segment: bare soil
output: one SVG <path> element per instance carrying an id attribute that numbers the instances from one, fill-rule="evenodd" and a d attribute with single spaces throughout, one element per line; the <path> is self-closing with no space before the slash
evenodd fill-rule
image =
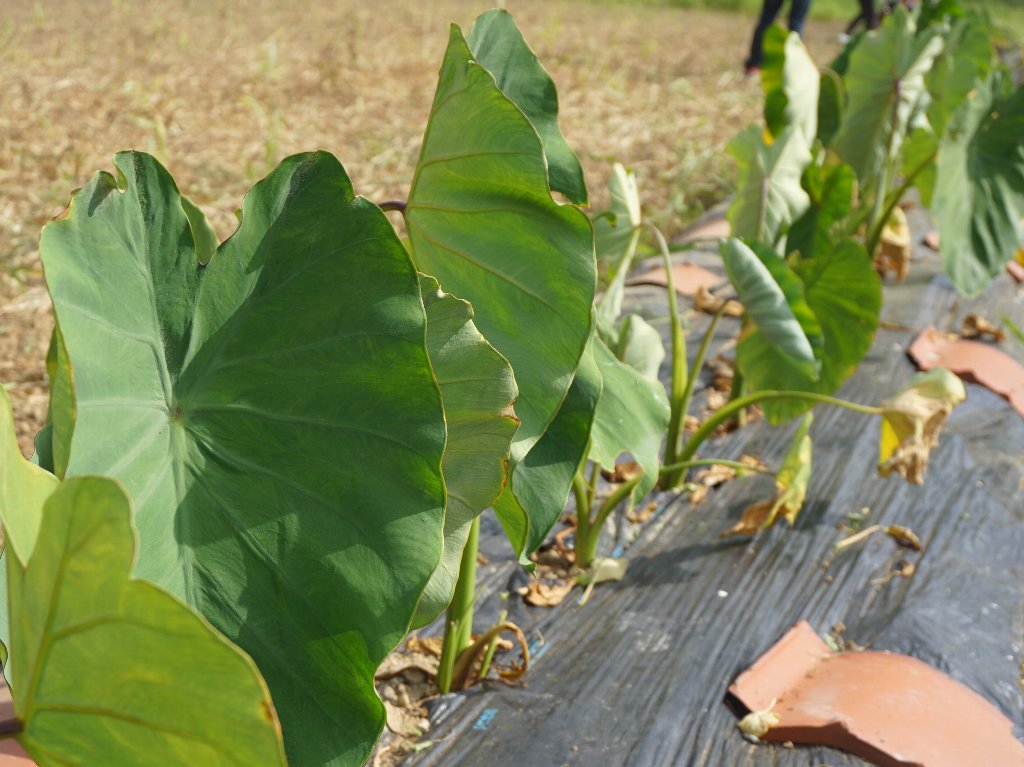
<path id="1" fill-rule="evenodd" d="M 98 169 L 110 170 L 112 153 L 130 147 L 153 153 L 168 167 L 182 189 L 206 211 L 222 237 L 233 231 L 235 210 L 246 190 L 287 154 L 314 149 L 330 150 L 344 162 L 358 192 L 375 201 L 405 197 L 451 21 L 467 28 L 490 3 L 463 0 L 396 0 L 373 4 L 350 0 L 254 0 L 241 4 L 224 0 L 107 0 L 103 2 L 6 0 L 0 8 L 0 379 L 13 401 L 20 445 L 27 454 L 46 410 L 45 354 L 51 323 L 37 252 L 39 228 L 66 205 L 70 193 Z M 753 20 L 732 14 L 668 8 L 642 8 L 553 0 L 508 0 L 507 6 L 559 86 L 563 131 L 582 157 L 596 207 L 602 207 L 611 163 L 621 161 L 638 171 L 649 216 L 671 233 L 726 195 L 731 185 L 731 165 L 723 149 L 730 137 L 760 112 L 760 88 L 740 71 Z M 834 52 L 836 24 L 811 25 L 806 39 L 819 61 Z"/>

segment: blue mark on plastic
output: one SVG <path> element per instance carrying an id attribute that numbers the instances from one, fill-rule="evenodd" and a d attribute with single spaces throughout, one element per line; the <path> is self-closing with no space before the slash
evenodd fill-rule
<path id="1" fill-rule="evenodd" d="M 534 643 L 530 645 L 528 649 L 531 661 L 535 661 L 541 657 L 548 649 L 551 642 L 547 642 L 542 639 L 538 639 Z"/>
<path id="2" fill-rule="evenodd" d="M 485 731 L 497 714 L 499 709 L 493 708 L 487 708 L 482 712 L 473 725 L 473 730 Z"/>
<path id="3" fill-rule="evenodd" d="M 624 551 L 624 547 L 621 545 L 617 545 L 614 549 L 610 555 L 615 558 L 621 557 Z"/>

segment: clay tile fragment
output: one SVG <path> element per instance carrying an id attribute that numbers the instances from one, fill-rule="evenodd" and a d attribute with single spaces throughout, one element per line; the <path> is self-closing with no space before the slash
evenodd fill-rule
<path id="1" fill-rule="evenodd" d="M 974 341 L 952 339 L 930 326 L 923 331 L 911 345 L 907 353 L 920 369 L 927 370 L 937 367 L 947 368 L 966 380 L 978 383 L 1006 398 L 1018 413 L 1024 416 L 1024 368 L 1010 356 L 1001 351 L 986 344 Z"/>
<path id="2" fill-rule="evenodd" d="M 731 228 L 727 219 L 722 215 L 712 217 L 696 223 L 684 231 L 675 242 L 680 244 L 705 240 L 713 240 L 730 237 L 731 233 Z"/>
<path id="3" fill-rule="evenodd" d="M 970 765 L 1024 767 L 1024 745 L 1013 736 L 1011 722 L 986 699 L 921 661 L 904 655 L 880 651 L 832 652 L 806 621 L 796 625 L 729 688 L 729 692 L 750 711 L 772 711 L 779 719 L 760 738 L 766 741 L 832 746 L 852 753 L 882 767 L 966 767 Z"/>
<path id="4" fill-rule="evenodd" d="M 724 274 L 718 274 L 698 265 L 684 262 L 673 264 L 673 282 L 676 293 L 686 296 L 693 296 L 701 289 L 709 289 L 722 283 L 726 280 Z M 637 285 L 653 285 L 663 287 L 667 287 L 667 274 L 664 267 L 657 267 L 631 277 L 625 283 L 630 286 Z"/>

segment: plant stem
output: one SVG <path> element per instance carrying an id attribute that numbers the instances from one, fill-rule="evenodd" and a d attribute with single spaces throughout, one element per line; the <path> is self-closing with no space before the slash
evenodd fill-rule
<path id="1" fill-rule="evenodd" d="M 937 149 L 911 173 L 906 177 L 901 185 L 891 196 L 887 202 L 885 209 L 880 219 L 874 222 L 872 229 L 869 233 L 866 242 L 868 253 L 872 256 L 877 249 L 885 226 L 891 216 L 893 211 L 904 195 L 914 184 L 917 178 L 931 163 L 937 155 Z"/>
<path id="2" fill-rule="evenodd" d="M 578 470 L 573 481 L 573 490 L 577 506 L 577 519 L 575 539 L 576 564 L 580 566 L 581 551 L 585 551 L 591 548 L 590 542 L 592 538 L 599 537 L 600 528 L 595 535 L 591 514 L 595 502 L 601 466 L 595 462 L 592 467 L 591 478 L 589 485 L 582 477 L 582 468 Z"/>
<path id="3" fill-rule="evenodd" d="M 579 524 L 581 518 L 578 515 L 575 551 L 575 564 L 582 569 L 587 569 L 592 565 L 595 558 L 600 535 L 605 521 L 612 511 L 624 500 L 629 497 L 632 491 L 644 476 L 642 474 L 619 485 L 603 502 L 596 515 L 592 520 L 588 518 L 586 525 L 582 529 Z"/>
<path id="4" fill-rule="evenodd" d="M 479 534 L 479 516 L 473 520 L 461 560 L 459 574 L 452 600 L 446 614 L 446 626 L 437 676 L 437 685 L 440 693 L 447 693 L 451 691 L 453 669 L 459 655 L 472 644 L 473 607 L 475 595 L 475 581 Z"/>
<path id="5" fill-rule="evenodd" d="M 724 314 L 727 302 L 723 301 L 722 305 L 714 315 L 698 350 L 692 370 L 693 374 L 688 376 L 684 390 L 679 403 L 672 406 L 672 412 L 678 412 L 683 420 L 689 410 L 698 377 L 702 369 L 719 320 Z M 681 479 L 681 474 L 679 470 L 667 469 L 663 466 L 660 471 L 661 483 L 664 487 L 675 487 Z M 681 437 L 685 430 L 678 429 L 674 437 L 674 442 L 666 445 L 666 462 L 673 462 L 681 447 Z"/>
<path id="6" fill-rule="evenodd" d="M 378 203 L 378 207 L 383 211 L 387 212 L 392 211 L 397 211 L 404 214 L 407 206 L 406 201 L 394 200 Z"/>
<path id="7" fill-rule="evenodd" d="M 901 96 L 901 81 L 897 80 L 893 86 L 895 92 L 893 101 L 891 119 L 891 128 L 888 139 L 886 156 L 882 171 L 881 181 L 877 188 L 872 210 L 871 224 L 868 229 L 869 235 L 866 242 L 869 258 L 874 259 L 881 233 L 888 220 L 887 214 L 891 214 L 892 206 L 886 205 L 889 184 L 892 178 L 895 161 L 895 143 L 897 135 L 898 110 Z"/>
<path id="8" fill-rule="evenodd" d="M 683 424 L 686 413 L 683 407 L 689 376 L 685 338 L 679 318 L 677 296 L 675 289 L 671 258 L 667 243 L 659 228 L 647 223 L 654 234 L 662 255 L 666 272 L 666 285 L 671 327 L 671 363 L 672 367 L 670 399 L 670 416 L 666 440 L 666 463 L 675 463 L 683 430 Z"/>
<path id="9" fill-rule="evenodd" d="M 642 229 L 638 226 L 633 229 L 626 249 L 613 278 L 596 306 L 596 313 L 598 318 L 602 318 L 610 324 L 615 322 L 621 313 L 625 283 L 634 260 Z"/>
<path id="10" fill-rule="evenodd" d="M 714 431 L 718 426 L 725 422 L 735 413 L 762 401 L 778 399 L 792 399 L 809 401 L 842 407 L 853 411 L 873 415 L 882 415 L 883 408 L 855 403 L 826 395 L 810 392 L 765 390 L 732 400 L 706 420 L 685 445 L 680 455 L 679 462 L 690 461 L 701 445 Z"/>

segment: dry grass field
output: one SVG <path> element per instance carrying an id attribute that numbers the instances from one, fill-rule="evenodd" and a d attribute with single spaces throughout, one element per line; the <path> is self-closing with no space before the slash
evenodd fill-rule
<path id="1" fill-rule="evenodd" d="M 0 379 L 14 402 L 20 442 L 26 452 L 46 413 L 44 357 L 51 322 L 37 258 L 39 228 L 66 205 L 69 193 L 98 169 L 111 169 L 111 154 L 123 148 L 151 151 L 168 167 L 185 193 L 202 206 L 222 236 L 232 232 L 235 210 L 247 188 L 285 155 L 324 148 L 342 159 L 359 193 L 377 201 L 405 197 L 451 21 L 468 28 L 475 16 L 492 5 L 480 0 L 386 0 L 373 4 L 351 0 L 270 1 L 188 0 L 5 0 L 0 6 Z M 760 113 L 760 88 L 739 71 L 753 20 L 741 15 L 674 8 L 601 5 L 565 0 L 508 0 L 507 5 L 559 86 L 564 133 L 582 157 L 596 206 L 601 206 L 611 163 L 618 160 L 638 170 L 648 214 L 671 233 L 729 192 L 732 170 L 723 149 L 732 134 Z M 812 52 L 822 61 L 834 51 L 838 22 L 814 22 L 806 34 Z"/>

